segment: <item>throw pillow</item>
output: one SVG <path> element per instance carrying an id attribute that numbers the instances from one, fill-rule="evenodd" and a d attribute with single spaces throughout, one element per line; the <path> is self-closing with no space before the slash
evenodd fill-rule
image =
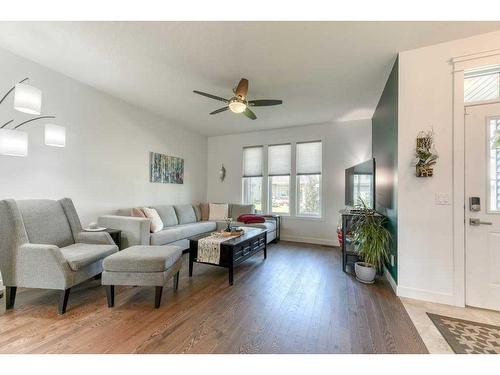
<path id="1" fill-rule="evenodd" d="M 209 218 L 209 204 L 207 203 L 200 203 L 201 217 L 201 221 L 207 221 Z"/>
<path id="2" fill-rule="evenodd" d="M 196 204 L 192 206 L 194 207 L 193 208 L 196 216 L 196 221 L 201 221 L 202 219 L 201 210 L 200 205 Z"/>
<path id="3" fill-rule="evenodd" d="M 146 216 L 141 208 L 137 207 L 136 208 L 132 208 L 131 212 L 131 216 L 134 217 L 140 217 L 145 218 Z"/>
<path id="4" fill-rule="evenodd" d="M 216 204 L 210 203 L 209 208 L 209 220 L 212 221 L 217 221 L 226 220 L 228 217 L 228 204 Z"/>
<path id="5" fill-rule="evenodd" d="M 144 207 L 142 210 L 147 218 L 150 219 L 151 223 L 150 232 L 155 233 L 161 231 L 163 228 L 163 223 L 158 213 L 155 209 L 151 208 Z"/>
<path id="6" fill-rule="evenodd" d="M 237 219 L 238 222 L 242 222 L 246 224 L 263 223 L 265 222 L 265 217 L 261 216 L 262 215 L 248 214 L 242 214 L 244 215 L 240 215 Z"/>

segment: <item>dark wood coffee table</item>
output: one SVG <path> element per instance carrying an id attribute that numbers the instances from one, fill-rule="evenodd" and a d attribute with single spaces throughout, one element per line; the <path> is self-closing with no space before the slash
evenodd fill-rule
<path id="1" fill-rule="evenodd" d="M 206 233 L 196 236 L 190 238 L 189 265 L 189 276 L 192 277 L 194 262 L 199 263 L 208 264 L 221 267 L 228 268 L 229 272 L 229 284 L 233 286 L 233 277 L 234 267 L 246 260 L 258 252 L 263 250 L 265 260 L 267 257 L 267 230 L 258 228 L 244 227 L 245 233 L 241 236 L 227 240 L 221 243 L 221 247 L 220 260 L 218 264 L 201 262 L 197 262 L 198 248 L 198 240 L 210 235 L 210 233 Z"/>

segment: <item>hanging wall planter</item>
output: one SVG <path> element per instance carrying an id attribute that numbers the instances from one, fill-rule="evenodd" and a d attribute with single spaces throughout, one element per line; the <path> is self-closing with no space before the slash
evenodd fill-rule
<path id="1" fill-rule="evenodd" d="M 420 132 L 417 137 L 416 142 L 416 154 L 415 152 L 416 160 L 416 177 L 433 177 L 433 168 L 437 161 L 438 157 L 434 147 L 434 135 L 432 130 L 427 132 Z"/>

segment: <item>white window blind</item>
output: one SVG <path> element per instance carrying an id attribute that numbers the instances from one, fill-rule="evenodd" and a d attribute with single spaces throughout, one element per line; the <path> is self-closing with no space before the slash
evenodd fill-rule
<path id="1" fill-rule="evenodd" d="M 297 143 L 296 154 L 296 174 L 299 175 L 322 174 L 322 141 L 314 141 L 316 142 Z"/>
<path id="2" fill-rule="evenodd" d="M 245 147 L 243 150 L 243 177 L 262 177 L 262 169 L 263 150 L 263 146 L 256 146 L 254 147 Z"/>
<path id="3" fill-rule="evenodd" d="M 268 148 L 268 172 L 269 176 L 283 176 L 291 174 L 291 144 L 283 144 L 279 145 L 270 145 Z"/>

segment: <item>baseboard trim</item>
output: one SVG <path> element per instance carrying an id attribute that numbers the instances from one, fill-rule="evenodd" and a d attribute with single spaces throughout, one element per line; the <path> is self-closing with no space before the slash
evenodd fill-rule
<path id="1" fill-rule="evenodd" d="M 409 298 L 418 300 L 455 306 L 454 296 L 451 294 L 437 292 L 421 289 L 406 287 L 398 285 L 397 289 L 398 291 L 397 296 L 402 297 Z"/>
<path id="2" fill-rule="evenodd" d="M 280 240 L 285 241 L 315 244 L 329 246 L 339 246 L 339 245 L 338 241 L 333 240 L 329 239 L 310 237 L 299 236 L 295 236 L 281 235 Z"/>
<path id="3" fill-rule="evenodd" d="M 395 294 L 398 295 L 398 286 L 397 284 L 388 270 L 384 265 L 384 275 L 386 279 L 389 283 Z"/>

